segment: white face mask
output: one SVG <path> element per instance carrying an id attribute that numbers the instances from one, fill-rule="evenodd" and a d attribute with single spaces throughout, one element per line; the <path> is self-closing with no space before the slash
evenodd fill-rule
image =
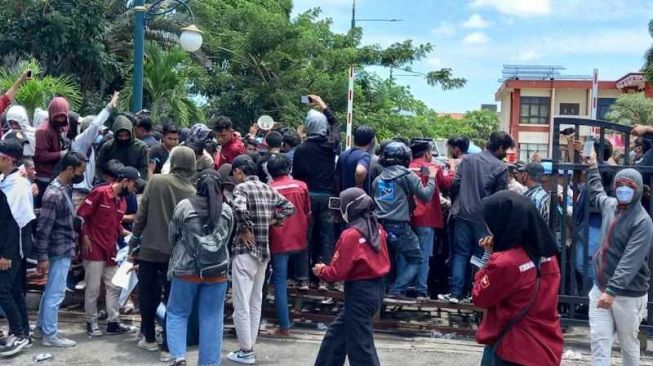
<path id="1" fill-rule="evenodd" d="M 348 203 L 344 210 L 341 209 L 341 213 L 344 221 L 346 222 L 344 223 L 349 223 L 348 210 L 351 205 L 357 201 L 364 198 L 365 196 L 366 195 L 362 195 L 360 196 Z"/>
<path id="2" fill-rule="evenodd" d="M 621 204 L 629 204 L 632 202 L 634 195 L 635 191 L 633 188 L 626 186 L 618 186 L 615 191 L 617 200 Z"/>

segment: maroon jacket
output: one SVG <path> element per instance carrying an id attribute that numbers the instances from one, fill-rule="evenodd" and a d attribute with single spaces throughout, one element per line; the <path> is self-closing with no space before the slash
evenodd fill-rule
<path id="1" fill-rule="evenodd" d="M 310 200 L 307 185 L 303 182 L 292 179 L 287 176 L 282 176 L 274 179 L 270 186 L 292 203 L 296 210 L 296 213 L 285 220 L 283 226 L 270 228 L 270 251 L 271 255 L 303 251 L 307 246 L 307 236 L 308 228 L 311 212 Z"/>
<path id="2" fill-rule="evenodd" d="M 349 228 L 344 231 L 339 238 L 333 258 L 330 265 L 323 268 L 319 275 L 320 279 L 329 282 L 364 280 L 376 279 L 384 276 L 390 272 L 390 263 L 387 246 L 387 235 L 381 225 L 378 225 L 381 242 L 380 250 L 377 252 L 368 244 L 359 231 L 354 228 Z"/>
<path id="3" fill-rule="evenodd" d="M 472 293 L 473 301 L 476 306 L 488 310 L 477 331 L 476 338 L 477 342 L 488 345 L 493 344 L 506 324 L 526 307 L 534 293 L 536 281 L 536 268 L 522 247 L 492 254 L 486 267 L 477 272 Z M 552 257 L 543 260 L 541 264 L 541 280 L 539 290 L 533 303 L 526 316 L 512 327 L 503 338 L 495 352 L 503 360 L 522 365 L 535 365 L 540 366 L 559 365 L 562 357 L 563 341 L 557 309 L 560 272 L 556 258 Z"/>
<path id="4" fill-rule="evenodd" d="M 127 204 L 125 198 L 121 197 L 117 197 L 113 189 L 112 185 L 102 185 L 93 189 L 88 195 L 77 210 L 77 214 L 84 219 L 82 234 L 88 236 L 91 242 L 92 252 L 83 256 L 85 260 L 94 261 L 103 261 L 109 266 L 116 266 L 115 258 L 117 253 L 116 242 L 122 231 L 122 227 L 121 223 L 126 210 Z"/>
<path id="5" fill-rule="evenodd" d="M 451 187 L 455 173 L 451 170 L 447 175 L 443 169 L 435 164 L 428 162 L 423 158 L 418 158 L 411 162 L 409 168 L 412 170 L 416 170 L 416 174 L 421 177 L 424 187 L 428 182 L 428 176 L 420 176 L 419 170 L 423 166 L 437 168 L 436 181 L 436 189 L 430 202 L 423 202 L 416 198 L 416 207 L 411 217 L 411 226 L 416 227 L 420 227 L 443 228 L 444 226 L 442 215 L 439 192 L 443 190 L 447 190 Z"/>
<path id="6" fill-rule="evenodd" d="M 69 106 L 68 102 L 63 97 L 54 97 L 48 108 L 49 117 L 48 122 L 42 125 L 35 133 L 35 155 L 34 159 L 36 171 L 36 176 L 40 178 L 51 179 L 56 165 L 61 158 L 61 134 L 53 124 L 54 118 L 59 115 L 63 115 L 68 116 Z"/>
<path id="7" fill-rule="evenodd" d="M 5 94 L 4 93 L 1 97 L 0 95 L 0 114 L 2 114 L 7 108 L 11 103 L 11 99 Z M 2 129 L 0 129 L 0 139 L 2 136 Z"/>

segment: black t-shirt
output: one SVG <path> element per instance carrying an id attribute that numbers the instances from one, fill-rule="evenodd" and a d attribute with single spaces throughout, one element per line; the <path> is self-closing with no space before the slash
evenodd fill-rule
<path id="1" fill-rule="evenodd" d="M 156 167 L 154 173 L 156 174 L 160 174 L 163 166 L 165 162 L 166 162 L 168 158 L 170 153 L 162 144 L 158 144 L 150 149 L 149 158 L 150 160 L 154 160 L 156 163 Z"/>
<path id="2" fill-rule="evenodd" d="M 300 145 L 295 152 L 293 163 L 293 177 L 306 183 L 310 191 L 329 192 L 334 193 L 335 177 L 335 162 L 336 154 L 333 147 L 325 144 L 326 138 L 308 139 Z"/>

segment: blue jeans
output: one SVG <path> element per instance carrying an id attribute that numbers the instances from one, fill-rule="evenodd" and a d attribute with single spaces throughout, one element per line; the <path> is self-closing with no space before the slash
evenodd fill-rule
<path id="1" fill-rule="evenodd" d="M 422 258 L 421 264 L 415 281 L 414 281 L 416 293 L 417 292 L 421 294 L 426 294 L 428 287 L 429 261 L 433 251 L 435 236 L 435 229 L 430 227 L 414 227 L 413 229 L 418 237 Z M 400 256 L 398 264 L 399 271 L 403 272 L 407 264 L 404 258 Z"/>
<path id="2" fill-rule="evenodd" d="M 282 329 L 289 329 L 290 325 L 288 304 L 287 285 L 289 253 L 273 255 L 271 262 L 273 271 L 271 280 L 274 286 L 275 305 L 279 323 L 279 327 Z"/>
<path id="3" fill-rule="evenodd" d="M 220 365 L 223 334 L 223 324 L 224 306 L 227 287 L 227 282 L 215 283 L 196 283 L 187 281 L 174 277 L 171 284 L 171 290 L 167 305 L 166 323 L 167 337 L 167 344 L 173 359 L 186 358 L 186 349 L 188 320 L 193 308 L 193 299 L 199 302 L 200 335 L 199 344 L 199 353 L 198 366 L 215 366 Z"/>
<path id="4" fill-rule="evenodd" d="M 468 221 L 463 219 L 456 219 L 454 225 L 454 235 L 452 249 L 451 264 L 451 279 L 450 286 L 452 295 L 458 298 L 462 298 L 464 296 L 467 283 L 471 281 L 471 276 L 468 276 L 468 265 L 472 255 L 482 258 L 483 250 L 478 244 L 480 239 L 488 235 L 486 224 Z"/>
<path id="5" fill-rule="evenodd" d="M 397 259 L 397 264 L 401 257 L 405 262 L 404 268 L 398 267 L 398 272 L 394 283 L 389 292 L 392 295 L 404 294 L 408 287 L 417 276 L 420 270 L 422 263 L 422 252 L 421 252 L 418 238 L 415 233 L 407 222 L 402 222 L 384 221 L 383 225 L 388 234 L 388 241 L 390 246 L 394 252 Z"/>
<path id="6" fill-rule="evenodd" d="M 36 326 L 41 329 L 44 337 L 54 337 L 58 332 L 58 314 L 59 308 L 65 297 L 66 281 L 71 264 L 71 257 L 52 257 L 48 259 L 50 264 L 48 275 L 48 280 L 41 298 Z"/>

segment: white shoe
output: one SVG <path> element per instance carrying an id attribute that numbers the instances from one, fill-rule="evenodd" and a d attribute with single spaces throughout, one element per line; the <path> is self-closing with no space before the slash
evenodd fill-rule
<path id="1" fill-rule="evenodd" d="M 75 285 L 75 290 L 79 290 L 80 291 L 85 290 L 86 286 L 86 282 L 83 280 L 79 282 Z"/>
<path id="2" fill-rule="evenodd" d="M 76 342 L 72 340 L 66 338 L 59 334 L 55 334 L 54 336 L 50 337 L 44 336 L 42 342 L 43 346 L 48 347 L 70 348 L 76 346 Z"/>
<path id="3" fill-rule="evenodd" d="M 147 342 L 144 338 L 140 340 L 139 340 L 137 344 L 137 347 L 151 352 L 154 352 L 159 350 L 159 345 L 155 342 Z"/>
<path id="4" fill-rule="evenodd" d="M 239 351 L 230 352 L 227 357 L 229 360 L 234 362 L 243 364 L 252 365 L 256 363 L 256 360 L 254 352 L 245 352 L 241 350 L 237 350 Z"/>
<path id="5" fill-rule="evenodd" d="M 170 362 L 172 361 L 172 357 L 170 353 L 165 351 L 161 351 L 160 354 L 160 361 L 165 363 Z"/>

